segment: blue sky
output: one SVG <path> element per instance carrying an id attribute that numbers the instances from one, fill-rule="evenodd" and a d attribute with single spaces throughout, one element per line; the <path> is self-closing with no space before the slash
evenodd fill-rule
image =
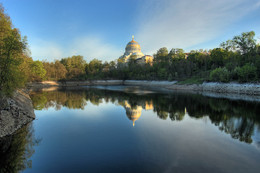
<path id="1" fill-rule="evenodd" d="M 126 44 L 131 40 L 131 36 L 135 34 L 135 39 L 141 46 L 143 54 L 154 54 L 160 47 L 175 48 L 182 48 L 187 52 L 193 49 L 210 49 L 218 46 L 222 42 L 235 36 L 252 30 L 256 32 L 256 38 L 260 37 L 260 0 L 156 0 L 50 0 L 0 0 L 12 20 L 15 27 L 19 28 L 22 34 L 27 36 L 32 56 L 34 60 L 46 60 L 51 61 L 74 55 L 83 55 L 87 61 L 96 58 L 106 61 L 114 60 L 123 54 Z"/>

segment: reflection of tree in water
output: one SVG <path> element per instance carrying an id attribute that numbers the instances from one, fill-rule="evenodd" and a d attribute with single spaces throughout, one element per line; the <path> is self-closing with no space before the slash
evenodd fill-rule
<path id="1" fill-rule="evenodd" d="M 0 138 L 0 171 L 1 173 L 18 172 L 32 167 L 32 162 L 29 158 L 34 154 L 34 150 L 33 148 L 34 146 L 39 144 L 40 140 L 36 140 L 34 136 L 34 132 L 31 124 L 28 124 L 16 132 L 14 135 L 5 137 L 4 138 Z"/>
<path id="2" fill-rule="evenodd" d="M 249 118 L 243 117 L 238 118 L 232 117 L 219 123 L 219 129 L 223 131 L 228 134 L 231 134 L 232 138 L 239 139 L 240 141 L 244 141 L 248 143 L 250 143 L 252 142 L 252 138 L 251 137 L 253 133 L 255 124 L 255 122 Z"/>
<path id="3" fill-rule="evenodd" d="M 169 116 L 172 121 L 179 121 L 183 120 L 184 116 L 185 116 L 185 112 L 181 112 L 177 111 L 175 112 L 171 112 L 170 111 Z M 186 111 L 186 108 L 185 109 Z"/>
<path id="4" fill-rule="evenodd" d="M 84 99 L 85 98 L 84 93 L 75 91 L 65 91 L 67 92 L 61 91 L 50 91 L 48 92 L 31 92 L 30 96 L 31 96 L 33 103 L 34 109 L 38 110 L 47 109 L 51 107 L 53 107 L 57 110 L 60 110 L 62 106 L 69 107 L 67 108 L 74 109 L 84 109 L 86 102 Z"/>
<path id="5" fill-rule="evenodd" d="M 154 93 L 145 95 L 139 95 L 118 91 L 104 90 L 90 88 L 74 91 L 58 91 L 35 93 L 31 94 L 34 102 L 34 106 L 36 109 L 40 109 L 52 107 L 58 109 L 62 106 L 75 109 L 83 109 L 87 101 L 90 101 L 93 105 L 98 105 L 104 101 L 108 103 L 111 102 L 123 106 L 130 117 L 131 112 L 136 112 L 136 108 L 148 110 L 152 108 L 159 118 L 164 120 L 169 117 L 172 121 L 182 121 L 186 114 L 193 118 L 203 118 L 204 116 L 208 116 L 213 124 L 219 127 L 220 130 L 231 135 L 231 137 L 248 143 L 252 142 L 251 136 L 252 136 L 255 126 L 259 125 L 260 119 L 260 114 L 259 103 L 212 98 L 204 97 L 200 95 L 182 94 L 173 93 L 171 94 L 162 93 L 158 94 Z M 37 98 L 39 97 L 46 97 L 44 98 Z M 125 105 L 127 101 L 128 106 Z M 126 109 L 133 109 L 129 110 Z"/>

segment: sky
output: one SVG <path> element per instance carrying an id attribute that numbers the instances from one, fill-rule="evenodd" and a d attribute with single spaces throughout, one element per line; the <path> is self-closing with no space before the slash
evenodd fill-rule
<path id="1" fill-rule="evenodd" d="M 105 61 L 115 60 L 123 54 L 127 43 L 135 36 L 135 40 L 140 44 L 144 54 L 153 55 L 160 47 L 175 48 L 181 48 L 188 52 L 191 50 L 204 49 L 211 49 L 219 46 L 219 44 L 244 32 L 255 31 L 256 35 L 256 39 L 260 40 L 260 0 L 0 0 L 4 7 L 7 14 L 11 17 L 14 27 L 19 28 L 23 36 L 27 36 L 32 58 L 35 60 L 43 60 L 52 61 L 75 55 L 82 55 L 85 59 L 88 62 L 95 58 Z"/>

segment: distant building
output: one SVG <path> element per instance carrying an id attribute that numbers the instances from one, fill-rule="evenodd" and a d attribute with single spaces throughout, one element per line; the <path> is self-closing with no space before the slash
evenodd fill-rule
<path id="1" fill-rule="evenodd" d="M 153 57 L 149 55 L 145 55 L 141 52 L 141 48 L 139 44 L 134 40 L 134 36 L 133 35 L 132 40 L 126 46 L 124 55 L 123 55 L 120 57 L 119 58 L 120 62 L 124 63 L 128 63 L 131 58 L 135 59 L 136 63 L 140 64 L 141 65 L 148 64 L 152 65 L 153 63 Z"/>
<path id="2" fill-rule="evenodd" d="M 148 64 L 153 65 L 153 56 L 147 55 L 144 56 L 136 59 L 137 64 L 142 64 L 140 65 Z"/>

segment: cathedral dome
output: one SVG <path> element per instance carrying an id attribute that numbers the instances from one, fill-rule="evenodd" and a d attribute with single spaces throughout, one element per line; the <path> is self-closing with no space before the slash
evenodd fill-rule
<path id="1" fill-rule="evenodd" d="M 135 57 L 135 59 L 143 57 L 145 55 L 141 52 L 141 48 L 139 44 L 134 40 L 134 36 L 132 36 L 132 41 L 131 41 L 126 45 L 125 52 L 121 57 L 118 58 L 124 61 L 122 62 L 129 62 L 130 57 L 133 56 L 134 59 Z"/>
<path id="2" fill-rule="evenodd" d="M 137 52 L 141 52 L 141 48 L 139 44 L 134 39 L 134 37 L 132 37 L 132 41 L 130 41 L 127 45 L 125 49 L 125 54 L 128 54 Z"/>

